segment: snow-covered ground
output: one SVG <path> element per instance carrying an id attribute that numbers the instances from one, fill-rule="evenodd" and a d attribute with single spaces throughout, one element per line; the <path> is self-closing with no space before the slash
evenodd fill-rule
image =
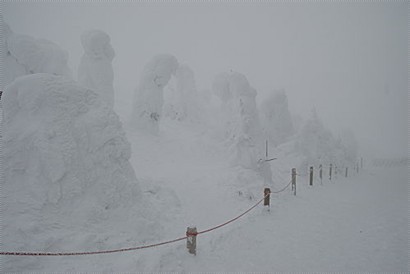
<path id="1" fill-rule="evenodd" d="M 298 190 L 296 198 L 289 189 L 279 194 L 272 194 L 270 212 L 261 205 L 235 222 L 197 238 L 197 256 L 187 253 L 185 241 L 148 249 L 114 254 L 65 257 L 2 257 L 3 270 L 9 272 L 124 272 L 141 272 L 246 271 L 289 272 L 298 271 L 319 272 L 341 271 L 345 272 L 356 271 L 374 272 L 378 271 L 399 272 L 408 271 L 408 173 L 405 167 L 383 169 L 367 166 L 358 174 L 350 170 L 349 179 L 340 175 L 332 181 L 324 180 L 322 186 L 315 178 L 314 187 L 308 187 L 308 177 L 297 177 Z M 230 166 L 228 152 L 225 146 L 217 139 L 208 126 L 167 120 L 161 124 L 159 135 L 153 137 L 125 127 L 125 131 L 132 148 L 131 163 L 140 182 L 143 195 L 161 210 L 151 217 L 159 227 L 148 242 L 145 237 L 138 241 L 139 230 L 132 235 L 121 235 L 121 242 L 129 238 L 125 246 L 115 245 L 114 232 L 98 248 L 91 239 L 83 244 L 83 250 L 62 250 L 63 246 L 49 247 L 48 252 L 69 251 L 91 251 L 110 248 L 112 242 L 113 248 L 130 247 L 183 237 L 188 226 L 195 226 L 201 231 L 238 215 L 256 203 L 262 196 L 264 185 L 263 180 L 253 171 Z M 292 157 L 270 162 L 274 180 L 272 190 L 279 190 L 289 182 L 290 170 L 293 166 Z M 110 229 L 126 232 L 122 223 L 114 223 Z M 82 231 L 75 231 L 75 235 L 82 239 Z"/>

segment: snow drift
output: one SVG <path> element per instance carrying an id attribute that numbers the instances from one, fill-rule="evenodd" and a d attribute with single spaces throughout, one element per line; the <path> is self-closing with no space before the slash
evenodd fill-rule
<path id="1" fill-rule="evenodd" d="M 114 90 L 113 85 L 114 75 L 112 65 L 112 61 L 115 55 L 115 53 L 110 43 L 110 37 L 105 32 L 98 30 L 91 30 L 83 33 L 81 39 L 82 44 L 85 51 L 78 70 L 78 80 L 82 85 L 95 91 L 113 108 L 114 102 Z"/>

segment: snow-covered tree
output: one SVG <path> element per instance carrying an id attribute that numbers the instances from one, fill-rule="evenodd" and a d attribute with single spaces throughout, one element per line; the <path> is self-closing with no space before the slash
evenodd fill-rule
<path id="1" fill-rule="evenodd" d="M 180 121 L 188 119 L 194 121 L 199 121 L 201 112 L 198 95 L 195 82 L 195 78 L 194 73 L 190 67 L 182 64 L 178 68 L 175 73 L 175 86 L 171 88 L 165 93 L 164 98 L 164 114 L 172 119 L 175 119 Z"/>
<path id="2" fill-rule="evenodd" d="M 256 97 L 257 93 L 255 89 L 251 87 L 246 77 L 242 74 L 235 72 L 230 73 L 225 73 L 217 75 L 213 84 L 214 93 L 221 99 L 222 107 L 226 111 L 222 112 L 225 130 L 225 134 L 228 138 L 228 142 L 232 156 L 231 161 L 232 164 L 256 170 L 263 176 L 265 182 L 270 183 L 271 177 L 271 173 L 270 168 L 267 162 L 263 161 L 264 157 L 263 149 L 264 145 L 258 110 L 256 104 Z"/>
<path id="3" fill-rule="evenodd" d="M 275 92 L 271 93 L 267 99 L 261 103 L 260 109 L 261 117 L 261 122 L 263 125 L 264 131 L 269 140 L 269 143 L 276 146 L 285 142 L 288 138 L 294 134 L 294 130 L 291 115 L 288 108 L 288 102 L 286 94 L 284 90 L 280 90 Z"/>
<path id="4" fill-rule="evenodd" d="M 72 241 L 84 243 L 84 237 L 95 223 L 100 232 L 109 233 L 103 228 L 108 224 L 120 223 L 129 225 L 138 230 L 144 226 L 140 214 L 142 196 L 139 183 L 130 163 L 131 147 L 127 140 L 118 117 L 108 105 L 93 91 L 80 86 L 75 82 L 61 76 L 41 73 L 20 77 L 7 87 L 2 97 L 4 114 L 3 127 L 3 179 L 2 183 L 3 223 L 3 237 L 14 240 L 3 241 L 4 247 L 10 250 L 46 250 L 51 245 L 70 245 Z M 77 239 L 66 237 L 73 231 L 83 231 L 84 235 Z M 93 232 L 94 238 L 88 239 L 95 244 L 102 239 Z M 76 250 L 82 246 L 72 246 Z M 134 220 L 140 220 L 140 225 Z"/>
<path id="5" fill-rule="evenodd" d="M 81 41 L 84 51 L 78 71 L 78 80 L 82 85 L 95 91 L 112 107 L 114 106 L 114 92 L 113 83 L 114 75 L 112 65 L 112 61 L 115 55 L 115 53 L 110 43 L 110 37 L 104 32 L 100 30 L 90 30 L 83 33 L 81 37 Z"/>
<path id="6" fill-rule="evenodd" d="M 9 26 L 2 20 L 1 21 L 3 32 L 3 39 L 2 43 L 4 47 L 3 50 L 4 54 L 3 58 L 4 62 L 4 86 L 10 83 L 19 76 L 38 73 L 48 73 L 56 75 L 62 75 L 72 79 L 72 74 L 67 64 L 68 53 L 60 48 L 58 45 L 45 39 L 37 39 L 27 35 L 21 35 L 13 33 Z"/>
<path id="7" fill-rule="evenodd" d="M 159 130 L 159 124 L 162 114 L 162 112 L 164 97 L 163 93 L 164 87 L 175 73 L 179 65 L 177 59 L 171 55 L 164 54 L 156 56 L 145 66 L 141 76 L 140 84 L 135 91 L 133 107 L 131 118 L 131 123 L 136 129 L 153 134 L 158 134 Z"/>

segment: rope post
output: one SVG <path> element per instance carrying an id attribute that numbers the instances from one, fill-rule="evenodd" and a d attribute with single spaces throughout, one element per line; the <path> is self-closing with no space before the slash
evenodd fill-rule
<path id="1" fill-rule="evenodd" d="M 329 179 L 331 182 L 332 178 L 332 164 L 330 164 L 329 173 Z"/>
<path id="2" fill-rule="evenodd" d="M 321 185 L 323 185 L 322 180 L 323 175 L 322 177 L 323 174 L 322 169 L 322 164 L 320 164 L 319 169 L 319 175 L 321 183 Z"/>
<path id="3" fill-rule="evenodd" d="M 313 166 L 311 166 L 310 169 L 310 186 L 313 186 Z"/>
<path id="4" fill-rule="evenodd" d="M 188 227 L 187 230 L 186 234 L 187 238 L 187 245 L 188 251 L 191 255 L 192 254 L 196 255 L 196 244 L 197 228 L 195 227 Z"/>
<path id="5" fill-rule="evenodd" d="M 296 168 L 292 168 L 292 191 L 294 191 L 294 195 L 296 196 Z"/>
<path id="6" fill-rule="evenodd" d="M 345 174 L 346 179 L 348 176 L 348 167 L 346 167 Z"/>
<path id="7" fill-rule="evenodd" d="M 271 191 L 270 188 L 265 188 L 264 191 L 264 206 L 266 206 L 270 207 L 270 195 Z"/>

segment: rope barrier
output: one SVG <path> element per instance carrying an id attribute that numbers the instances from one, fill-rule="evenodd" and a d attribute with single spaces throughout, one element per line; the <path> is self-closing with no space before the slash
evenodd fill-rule
<path id="1" fill-rule="evenodd" d="M 222 227 L 226 225 L 235 221 L 249 212 L 261 203 L 265 198 L 266 197 L 270 195 L 268 194 L 267 194 L 253 206 L 241 214 L 234 218 L 224 223 L 214 227 L 198 232 L 197 231 L 197 235 L 202 234 L 204 234 Z"/>
<path id="2" fill-rule="evenodd" d="M 137 250 L 150 248 L 168 244 L 176 242 L 187 239 L 188 237 L 195 236 L 199 234 L 204 234 L 222 227 L 226 225 L 235 221 L 249 212 L 261 203 L 269 194 L 266 194 L 263 198 L 250 208 L 241 214 L 234 218 L 224 223 L 214 227 L 195 233 L 189 233 L 187 232 L 185 237 L 181 237 L 176 239 L 148 245 L 126 248 L 112 250 L 108 250 L 89 252 L 60 252 L 56 253 L 48 252 L 0 252 L 0 255 L 15 256 L 71 256 L 90 255 L 105 254 L 122 252 L 133 251 Z"/>
<path id="3" fill-rule="evenodd" d="M 185 240 L 188 236 L 184 237 L 183 237 L 172 240 L 154 244 L 140 246 L 120 249 L 110 250 L 97 251 L 91 252 L 60 252 L 56 253 L 48 252 L 0 252 L 0 255 L 19 256 L 69 256 L 90 255 L 105 254 L 123 252 L 132 251 L 142 249 L 150 248 L 154 247 L 168 244 L 183 240 Z"/>
<path id="4" fill-rule="evenodd" d="M 168 244 L 184 240 L 190 237 L 199 235 L 200 234 L 204 234 L 220 228 L 225 226 L 235 221 L 243 216 L 252 210 L 262 202 L 268 196 L 272 193 L 276 194 L 284 191 L 291 185 L 292 181 L 291 179 L 288 184 L 282 189 L 278 191 L 274 191 L 267 194 L 253 206 L 241 214 L 221 224 L 207 229 L 202 231 L 196 232 L 186 232 L 186 236 L 167 241 L 162 242 L 154 244 L 119 249 L 88 252 L 59 252 L 55 253 L 51 252 L 8 252 L 0 251 L 0 255 L 13 256 L 74 256 L 87 255 L 108 254 L 113 253 L 133 251 L 143 249 L 151 248 Z M 305 176 L 309 174 L 307 173 L 305 174 L 297 173 L 296 176 Z"/>
<path id="5" fill-rule="evenodd" d="M 282 189 L 278 191 L 273 191 L 270 193 L 278 194 L 276 193 L 280 193 L 284 191 L 291 185 L 292 181 L 291 179 L 288 184 Z"/>

